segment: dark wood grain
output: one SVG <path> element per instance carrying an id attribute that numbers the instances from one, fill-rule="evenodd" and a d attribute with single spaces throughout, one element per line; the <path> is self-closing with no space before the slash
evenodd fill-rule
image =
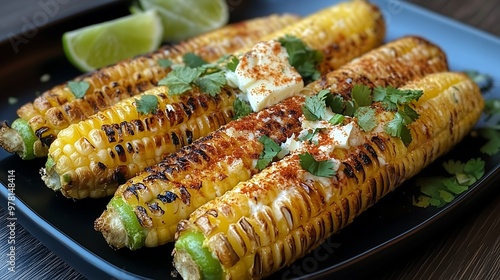
<path id="1" fill-rule="evenodd" d="M 409 256 L 403 256 L 402 261 L 394 265 L 394 269 L 381 274 L 380 279 L 388 280 L 397 279 L 405 280 L 428 279 L 500 279 L 500 192 L 497 191 L 495 195 L 468 215 L 461 218 L 451 227 L 435 236 L 435 240 L 426 246 L 416 250 Z"/>
<path id="2" fill-rule="evenodd" d="M 408 1 L 436 12 L 452 18 L 488 32 L 496 36 L 500 36 L 500 24 L 499 20 L 500 14 L 500 2 L 493 0 L 410 0 Z"/>
<path id="3" fill-rule="evenodd" d="M 411 255 L 401 257 L 400 261 L 390 266 L 394 269 L 382 272 L 378 275 L 372 275 L 366 278 L 387 280 L 398 279 L 411 280 L 422 279 L 500 279 L 500 189 L 481 205 L 456 222 L 446 230 L 436 235 L 434 241 L 414 251 Z M 38 241 L 27 231 L 16 223 L 16 245 L 17 273 L 13 274 L 7 271 L 7 260 L 8 244 L 0 241 L 0 279 L 86 279 Z M 408 0 L 413 3 L 450 17 L 500 37 L 500 6 L 496 0 Z M 41 8 L 36 0 L 25 0 L 21 1 L 2 1 L 3 14 L 10 15 L 0 19 L 0 27 L 10 30 L 21 30 L 23 22 L 13 17 L 22 9 L 30 9 L 28 14 L 32 15 Z M 7 215 L 6 211 L 0 207 L 0 239 L 9 235 Z M 72 13 L 61 6 L 58 17 Z M 18 26 L 14 28 L 5 26 L 5 22 L 17 22 Z M 100 1 L 72 1 L 76 3 L 93 2 L 101 2 Z M 0 34 L 7 34 L 0 29 Z"/>

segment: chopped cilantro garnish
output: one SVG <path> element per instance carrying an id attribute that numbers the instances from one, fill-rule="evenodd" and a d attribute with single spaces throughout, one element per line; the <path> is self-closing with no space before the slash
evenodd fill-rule
<path id="1" fill-rule="evenodd" d="M 318 94 L 311 96 L 306 97 L 304 106 L 302 107 L 302 111 L 304 115 L 307 120 L 314 121 L 322 119 L 326 108 L 325 100 L 330 91 L 326 90 L 323 90 L 318 93 Z"/>
<path id="2" fill-rule="evenodd" d="M 362 106 L 364 107 L 359 107 L 356 111 L 354 116 L 357 118 L 357 121 L 360 128 L 365 131 L 370 131 L 377 126 L 375 115 L 376 110 L 368 106 Z"/>
<path id="3" fill-rule="evenodd" d="M 206 64 L 208 64 L 209 63 L 199 56 L 191 52 L 190 52 L 183 55 L 183 61 L 185 65 L 189 67 L 194 68 L 200 67 Z"/>
<path id="4" fill-rule="evenodd" d="M 307 152 L 299 155 L 300 163 L 301 167 L 305 170 L 316 176 L 323 177 L 332 177 L 336 174 L 334 162 L 330 161 L 331 160 L 318 161 L 310 154 Z"/>
<path id="5" fill-rule="evenodd" d="M 424 92 L 421 90 L 403 90 L 388 86 L 390 87 L 385 87 L 387 88 L 377 87 L 374 90 L 374 101 L 378 101 L 381 102 L 383 107 L 387 110 L 397 110 L 399 105 L 407 104 L 414 100 L 418 101 L 418 100 Z"/>
<path id="6" fill-rule="evenodd" d="M 226 65 L 226 68 L 231 71 L 234 72 L 236 69 L 239 63 L 239 59 L 235 56 L 231 56 L 229 59 L 229 60 Z"/>
<path id="7" fill-rule="evenodd" d="M 244 100 L 239 99 L 241 98 L 236 98 L 233 103 L 234 110 L 235 114 L 234 119 L 238 119 L 242 117 L 246 116 L 252 113 L 253 111 L 249 102 Z"/>
<path id="8" fill-rule="evenodd" d="M 154 95 L 148 94 L 144 94 L 146 95 L 141 95 L 140 99 L 135 99 L 138 112 L 142 114 L 148 114 L 152 113 L 154 114 L 158 108 L 158 100 L 156 96 Z"/>
<path id="9" fill-rule="evenodd" d="M 352 98 L 354 102 L 355 107 L 357 108 L 365 106 L 369 106 L 371 105 L 373 101 L 372 100 L 371 91 L 369 87 L 364 85 L 358 84 L 354 85 L 352 90 L 351 93 Z"/>
<path id="10" fill-rule="evenodd" d="M 345 102 L 342 96 L 338 95 L 330 95 L 326 98 L 325 102 L 327 107 L 328 106 L 331 109 L 333 113 L 339 114 L 343 114 L 345 110 Z"/>
<path id="11" fill-rule="evenodd" d="M 200 57 L 193 53 L 188 53 L 183 56 L 185 65 L 179 65 L 171 66 L 172 70 L 166 77 L 159 81 L 158 85 L 165 85 L 169 87 L 169 93 L 174 95 L 181 94 L 191 89 L 194 84 L 203 92 L 213 96 L 217 95 L 221 89 L 227 82 L 221 68 L 214 64 L 209 64 Z"/>
<path id="12" fill-rule="evenodd" d="M 201 76 L 194 80 L 194 84 L 196 84 L 203 92 L 213 96 L 217 95 L 220 91 L 222 87 L 226 84 L 226 80 L 225 75 L 221 72 L 214 72 L 216 73 L 212 73 L 205 75 Z"/>
<path id="13" fill-rule="evenodd" d="M 158 62 L 159 65 L 164 68 L 168 68 L 172 66 L 173 62 L 169 59 L 159 59 Z"/>
<path id="14" fill-rule="evenodd" d="M 257 159 L 256 169 L 261 170 L 268 166 L 271 161 L 276 157 L 281 150 L 281 147 L 275 142 L 271 139 L 265 135 L 264 135 L 259 138 L 259 142 L 261 142 L 264 146 L 264 148 L 260 155 L 258 161 Z"/>
<path id="15" fill-rule="evenodd" d="M 370 131 L 377 126 L 376 110 L 371 107 L 374 100 L 380 102 L 385 110 L 395 111 L 394 119 L 387 123 L 385 129 L 387 133 L 393 136 L 401 138 L 405 145 L 410 145 L 412 138 L 408 125 L 415 121 L 419 117 L 418 113 L 408 104 L 414 100 L 418 100 L 423 93 L 421 90 L 402 90 L 390 87 L 385 88 L 379 87 L 375 88 L 373 92 L 368 86 L 362 85 L 354 85 L 351 94 L 352 100 L 346 100 L 340 95 L 330 95 L 328 90 L 323 90 L 315 96 L 306 97 L 305 103 L 302 109 L 304 115 L 307 120 L 314 121 L 322 119 L 327 107 L 331 109 L 333 113 L 345 116 L 356 117 L 359 127 L 365 131 Z M 343 117 L 338 116 L 329 120 L 333 124 L 338 124 L 343 121 Z"/>
<path id="16" fill-rule="evenodd" d="M 197 77 L 198 78 L 202 73 L 202 69 L 198 68 L 193 68 L 185 66 L 175 66 L 172 70 L 166 77 L 159 81 L 158 85 L 164 85 L 168 86 L 169 90 L 169 94 L 178 95 L 176 94 L 181 94 L 187 91 L 192 89 L 191 85 Z"/>
<path id="17" fill-rule="evenodd" d="M 412 139 L 411 133 L 409 129 L 406 125 L 405 123 L 406 123 L 405 119 L 401 113 L 400 112 L 396 112 L 394 118 L 394 119 L 387 123 L 385 127 L 385 131 L 390 135 L 396 137 L 400 137 L 404 144 L 407 146 L 411 143 Z"/>
<path id="18" fill-rule="evenodd" d="M 345 118 L 343 115 L 339 114 L 335 114 L 331 119 L 330 117 L 329 123 L 333 124 L 334 125 L 342 124 Z"/>
<path id="19" fill-rule="evenodd" d="M 488 155 L 493 155 L 499 152 L 500 150 L 500 130 L 492 127 L 486 127 L 479 130 L 479 132 L 480 136 L 488 140 L 486 144 L 483 145 L 480 149 L 481 152 Z"/>
<path id="20" fill-rule="evenodd" d="M 498 121 L 498 117 L 500 114 L 500 99 L 493 98 L 495 99 L 485 99 L 485 107 L 483 108 L 483 112 L 486 118 L 483 127 L 478 130 L 479 135 L 487 140 L 488 140 L 480 149 L 481 152 L 488 155 L 493 155 L 500 152 L 500 125 Z"/>
<path id="21" fill-rule="evenodd" d="M 485 101 L 485 106 L 483 110 L 487 118 L 491 118 L 494 115 L 500 114 L 500 99 L 488 99 L 486 100 Z"/>
<path id="22" fill-rule="evenodd" d="M 318 79 L 320 76 L 320 72 L 316 68 L 319 63 L 323 60 L 323 56 L 320 51 L 314 50 L 309 47 L 302 41 L 298 38 L 290 35 L 285 35 L 285 37 L 280 38 L 279 41 L 286 50 L 288 54 L 290 63 L 299 73 L 302 77 L 304 81 L 309 81 Z"/>
<path id="23" fill-rule="evenodd" d="M 452 176 L 446 177 L 436 177 L 418 178 L 416 182 L 420 189 L 421 195 L 413 201 L 413 205 L 420 207 L 426 207 L 430 206 L 441 207 L 452 201 L 458 195 L 466 191 L 474 183 L 484 175 L 485 162 L 478 158 L 476 159 L 471 159 L 464 163 L 457 161 L 450 160 L 443 163 L 443 168 Z"/>
<path id="24" fill-rule="evenodd" d="M 83 97 L 87 91 L 89 89 L 90 85 L 88 82 L 84 81 L 69 81 L 67 85 L 68 85 L 68 87 L 74 96 L 79 99 Z"/>
<path id="25" fill-rule="evenodd" d="M 386 124 L 385 131 L 392 136 L 400 138 L 407 147 L 411 143 L 412 139 L 411 133 L 408 125 L 415 121 L 419 116 L 417 112 L 412 108 L 408 104 L 414 100 L 418 100 L 422 96 L 423 92 L 422 90 L 403 90 L 392 87 L 388 87 L 384 88 L 380 87 L 375 87 L 373 95 L 374 101 L 380 102 L 385 109 L 396 112 L 393 120 Z"/>

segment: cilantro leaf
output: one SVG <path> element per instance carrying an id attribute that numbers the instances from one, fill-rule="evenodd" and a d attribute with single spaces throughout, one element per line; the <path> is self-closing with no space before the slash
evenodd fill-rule
<path id="1" fill-rule="evenodd" d="M 335 114 L 331 119 L 330 117 L 329 123 L 333 124 L 334 125 L 342 124 L 345 118 L 343 115 L 339 114 Z"/>
<path id="2" fill-rule="evenodd" d="M 356 107 L 369 106 L 372 104 L 372 100 L 371 91 L 369 87 L 361 84 L 356 84 L 355 86 L 354 84 L 352 91 L 351 90 L 351 95 Z"/>
<path id="3" fill-rule="evenodd" d="M 195 68 L 200 67 L 206 64 L 208 64 L 209 63 L 199 56 L 191 52 L 189 52 L 183 55 L 183 61 L 186 66 L 191 68 Z"/>
<path id="4" fill-rule="evenodd" d="M 253 111 L 249 102 L 244 100 L 239 99 L 241 98 L 236 98 L 233 103 L 234 110 L 235 114 L 234 119 L 238 119 L 242 117 L 246 116 L 252 113 Z"/>
<path id="5" fill-rule="evenodd" d="M 365 131 L 370 131 L 377 126 L 375 115 L 376 110 L 372 108 L 367 106 L 363 106 L 358 108 L 355 113 L 355 117 L 357 117 L 357 119 L 359 127 Z"/>
<path id="6" fill-rule="evenodd" d="M 388 122 L 384 128 L 386 132 L 387 133 L 392 136 L 400 138 L 407 147 L 411 142 L 412 140 L 411 132 L 407 126 L 404 124 L 408 122 L 408 121 L 402 113 L 398 111 L 397 113 L 396 111 L 394 118 L 389 122 Z"/>
<path id="7" fill-rule="evenodd" d="M 419 115 L 414 109 L 409 106 L 410 105 L 405 104 L 404 106 L 403 104 L 403 110 L 398 110 L 398 113 L 402 116 L 404 125 L 408 125 L 418 119 Z"/>
<path id="8" fill-rule="evenodd" d="M 325 103 L 332 111 L 333 112 L 337 114 L 342 114 L 345 108 L 344 101 L 343 97 L 340 95 L 330 95 L 325 99 Z"/>
<path id="9" fill-rule="evenodd" d="M 169 94 L 178 95 L 176 94 L 181 94 L 191 89 L 192 89 L 191 83 L 202 74 L 202 69 L 198 68 L 192 68 L 184 66 L 173 67 L 172 71 L 168 73 L 166 77 L 159 81 L 158 85 L 164 85 L 168 86 L 169 90 Z"/>
<path id="10" fill-rule="evenodd" d="M 384 109 L 393 111 L 397 110 L 398 106 L 401 105 L 407 104 L 414 100 L 418 100 L 424 92 L 421 90 L 403 90 L 394 88 L 389 86 L 385 88 L 381 87 L 375 87 L 373 95 L 374 101 L 381 102 Z"/>
<path id="11" fill-rule="evenodd" d="M 302 41 L 298 38 L 290 35 L 286 35 L 279 39 L 280 44 L 285 48 L 288 54 L 289 58 L 289 62 L 299 73 L 302 77 L 305 82 L 310 81 L 316 79 L 320 77 L 320 73 L 316 68 L 319 63 L 323 60 L 323 56 L 320 51 L 314 50 L 309 47 Z"/>
<path id="12" fill-rule="evenodd" d="M 264 147 L 257 161 L 256 167 L 259 171 L 267 167 L 277 155 L 281 150 L 281 147 L 275 142 L 272 139 L 265 135 L 264 135 L 259 138 L 259 142 L 261 142 L 262 143 Z"/>
<path id="13" fill-rule="evenodd" d="M 79 99 L 83 98 L 88 89 L 89 89 L 90 85 L 88 82 L 84 81 L 69 81 L 67 85 L 70 90 L 75 97 L 75 98 Z"/>
<path id="14" fill-rule="evenodd" d="M 458 161 L 450 160 L 442 163 L 442 167 L 451 175 L 447 177 L 439 176 L 423 178 L 418 178 L 416 183 L 420 190 L 421 194 L 418 198 L 413 200 L 413 205 L 424 208 L 430 206 L 441 207 L 452 201 L 458 195 L 468 190 L 469 187 L 484 175 L 485 162 L 479 158 L 471 159 L 464 163 Z"/>
<path id="15" fill-rule="evenodd" d="M 307 120 L 314 121 L 322 119 L 325 111 L 326 109 L 326 105 L 325 100 L 328 94 L 329 94 L 329 90 L 321 90 L 318 94 L 311 96 L 306 97 L 304 105 L 302 107 L 302 111 Z"/>
<path id="16" fill-rule="evenodd" d="M 344 113 L 343 114 L 347 116 L 354 116 L 356 109 L 354 102 L 351 100 L 347 101 L 345 103 Z"/>
<path id="17" fill-rule="evenodd" d="M 474 159 L 472 159 L 466 162 L 464 168 L 464 173 L 474 176 L 474 178 L 479 179 L 484 175 L 485 162 L 482 160 L 478 158 Z"/>
<path id="18" fill-rule="evenodd" d="M 158 62 L 159 65 L 164 68 L 168 68 L 172 66 L 173 64 L 173 62 L 169 59 L 159 59 Z"/>
<path id="19" fill-rule="evenodd" d="M 487 118 L 491 118 L 493 115 L 497 115 L 500 114 L 500 99 L 489 99 L 485 100 L 485 106 L 483 110 L 483 111 L 487 117 Z"/>
<path id="20" fill-rule="evenodd" d="M 222 87 L 226 84 L 226 80 L 225 75 L 221 72 L 216 72 L 210 74 L 204 75 L 194 80 L 194 84 L 196 84 L 199 88 L 200 86 L 201 91 L 210 95 L 213 96 L 217 95 L 220 91 Z"/>
<path id="21" fill-rule="evenodd" d="M 158 100 L 156 96 L 154 95 L 148 94 L 144 94 L 146 95 L 141 95 L 140 99 L 135 99 L 138 112 L 141 114 L 145 114 L 156 113 L 156 112 L 158 108 Z"/>
<path id="22" fill-rule="evenodd" d="M 480 130 L 479 131 L 479 135 L 480 133 L 481 137 L 485 138 L 489 141 L 487 143 L 483 145 L 480 149 L 481 152 L 488 155 L 493 155 L 499 152 L 500 150 L 500 130 L 499 130 L 493 128 L 487 127 Z"/>
<path id="23" fill-rule="evenodd" d="M 334 162 L 328 160 L 320 161 L 316 161 L 314 157 L 307 152 L 299 155 L 300 163 L 301 167 L 305 170 L 316 176 L 323 177 L 332 177 L 336 174 Z"/>
<path id="24" fill-rule="evenodd" d="M 235 71 L 239 63 L 239 59 L 235 56 L 231 56 L 229 61 L 227 62 L 226 67 L 229 70 L 233 72 Z"/>

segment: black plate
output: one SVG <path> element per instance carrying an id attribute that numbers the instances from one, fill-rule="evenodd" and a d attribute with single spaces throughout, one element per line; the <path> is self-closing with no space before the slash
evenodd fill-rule
<path id="1" fill-rule="evenodd" d="M 484 140 L 480 138 L 468 137 L 443 159 L 467 160 L 472 157 L 482 157 L 486 162 L 486 175 L 466 192 L 445 207 L 423 209 L 412 206 L 412 196 L 416 190 L 411 180 L 402 186 L 359 217 L 354 223 L 313 252 L 276 274 L 283 279 L 298 277 L 320 278 L 326 276 L 353 276 L 387 265 L 401 253 L 406 253 L 423 242 L 428 241 L 432 234 L 450 224 L 494 192 L 494 181 L 499 179 L 500 157 L 486 157 L 478 152 Z M 75 201 L 69 200 L 45 187 L 38 173 L 39 168 L 43 166 L 45 160 L 23 161 L 0 150 L 0 180 L 7 186 L 8 170 L 14 170 L 16 175 L 16 215 L 23 226 L 42 242 L 85 276 L 92 279 L 100 278 L 169 278 L 172 269 L 170 253 L 173 245 L 142 249 L 134 252 L 126 250 L 113 251 L 106 244 L 100 233 L 93 231 L 93 222 L 101 213 L 107 203 L 107 199 Z M 42 30 L 16 54 L 2 61 L 0 71 L 0 120 L 14 120 L 17 106 L 34 98 L 36 94 L 79 74 L 64 58 L 60 45 L 61 32 L 107 17 L 116 17 L 126 13 L 126 3 L 120 2 L 70 18 L 63 19 Z M 388 23 L 387 41 L 406 35 L 420 35 L 440 45 L 447 52 L 452 70 L 475 69 L 492 75 L 496 81 L 500 81 L 500 71 L 494 61 L 500 61 L 500 40 L 475 29 L 397 0 L 374 1 L 383 11 Z M 305 15 L 338 1 L 307 1 L 262 0 L 258 1 L 229 1 L 232 11 L 232 21 L 277 12 L 290 12 Z M 422 172 L 419 176 L 432 176 L 432 170 L 439 170 L 439 161 Z M 8 193 L 6 188 L 0 188 L 2 207 L 6 207 Z M 497 84 L 485 97 L 500 97 L 500 88 Z M 8 41 L 0 45 L 2 53 L 13 54 Z M 16 105 L 8 105 L 7 100 L 10 96 L 20 99 Z M 47 73 L 52 78 L 47 82 L 41 82 L 39 77 Z"/>

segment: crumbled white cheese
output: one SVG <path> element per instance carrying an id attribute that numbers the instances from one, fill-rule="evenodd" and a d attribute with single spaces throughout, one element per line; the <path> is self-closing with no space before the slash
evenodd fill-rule
<path id="1" fill-rule="evenodd" d="M 262 42 L 255 45 L 253 49 L 239 57 L 239 62 L 234 72 L 226 71 L 226 78 L 230 86 L 240 89 L 247 96 L 241 100 L 248 100 L 254 112 L 259 111 L 267 107 L 275 104 L 299 92 L 304 86 L 303 80 L 295 68 L 290 65 L 286 50 L 279 42 L 273 41 Z"/>
<path id="2" fill-rule="evenodd" d="M 277 157 L 281 159 L 282 158 L 286 156 L 287 154 L 291 153 L 296 150 L 297 150 L 302 147 L 302 142 L 300 141 L 295 140 L 295 135 L 290 136 L 292 137 L 287 138 L 287 140 L 280 145 L 281 149 L 281 150 L 277 155 Z"/>
<path id="3" fill-rule="evenodd" d="M 350 146 L 349 141 L 354 126 L 352 121 L 350 123 L 343 126 L 333 126 L 331 130 L 329 130 L 329 138 L 334 140 L 336 148 L 337 147 L 343 148 L 347 148 Z"/>

